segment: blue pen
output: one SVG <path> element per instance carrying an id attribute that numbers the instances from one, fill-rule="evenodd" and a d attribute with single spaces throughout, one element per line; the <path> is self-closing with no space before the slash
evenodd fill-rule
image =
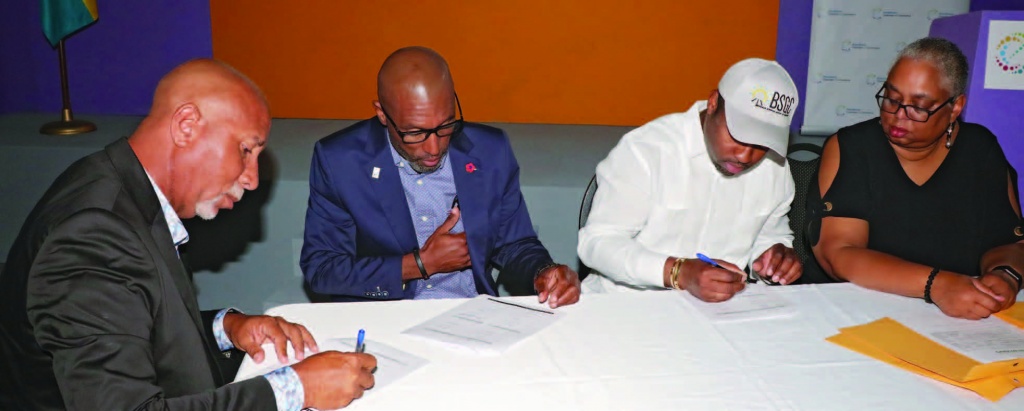
<path id="1" fill-rule="evenodd" d="M 747 274 L 725 268 L 709 257 L 701 253 L 697 253 L 696 255 L 698 259 L 714 267 L 722 269 L 739 275 L 746 280 L 747 283 L 752 283 L 757 280 L 749 278 Z"/>
<path id="2" fill-rule="evenodd" d="M 365 346 L 364 342 L 365 336 L 365 332 L 362 328 L 358 332 L 356 347 L 356 352 L 359 353 L 363 353 L 365 350 Z"/>

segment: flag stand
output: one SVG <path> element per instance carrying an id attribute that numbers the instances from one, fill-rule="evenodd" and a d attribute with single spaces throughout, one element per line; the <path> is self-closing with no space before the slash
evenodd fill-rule
<path id="1" fill-rule="evenodd" d="M 73 135 L 91 132 L 97 129 L 96 125 L 91 122 L 83 120 L 75 120 L 73 117 L 69 93 L 64 41 L 63 39 L 58 44 L 62 98 L 63 102 L 62 111 L 62 119 L 44 124 L 40 129 L 40 133 L 52 135 Z"/>

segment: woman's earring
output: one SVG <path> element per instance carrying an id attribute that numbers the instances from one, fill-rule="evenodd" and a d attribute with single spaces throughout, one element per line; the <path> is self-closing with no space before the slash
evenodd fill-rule
<path id="1" fill-rule="evenodd" d="M 947 140 L 944 146 L 948 149 L 950 149 L 952 145 L 951 136 L 953 129 L 953 127 L 954 123 L 950 123 L 947 129 Z"/>

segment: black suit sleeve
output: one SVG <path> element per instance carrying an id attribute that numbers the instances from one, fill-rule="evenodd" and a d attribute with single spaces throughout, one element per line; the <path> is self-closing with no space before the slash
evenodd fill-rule
<path id="1" fill-rule="evenodd" d="M 203 329 L 207 336 L 206 340 L 210 343 L 208 348 L 211 353 L 218 353 L 213 356 L 216 362 L 219 380 L 215 381 L 217 386 L 221 386 L 234 380 L 238 370 L 245 355 L 244 351 L 234 348 L 224 351 L 220 351 L 216 338 L 213 332 L 213 322 L 217 313 L 221 310 L 209 310 L 201 312 L 201 317 L 203 324 Z"/>
<path id="2" fill-rule="evenodd" d="M 68 410 L 268 410 L 276 407 L 273 391 L 265 378 L 257 378 L 199 393 L 169 398 L 159 385 L 151 334 L 158 331 L 154 327 L 155 313 L 162 309 L 161 281 L 154 260 L 141 239 L 126 222 L 114 214 L 104 210 L 87 210 L 76 214 L 54 227 L 40 248 L 27 285 L 27 313 L 37 341 L 52 357 L 54 374 Z M 181 368 L 195 365 L 180 363 Z"/>

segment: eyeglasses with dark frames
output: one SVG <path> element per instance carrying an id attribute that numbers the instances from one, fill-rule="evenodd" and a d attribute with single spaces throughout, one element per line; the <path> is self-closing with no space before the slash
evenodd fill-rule
<path id="1" fill-rule="evenodd" d="M 891 98 L 885 97 L 884 93 L 887 88 L 887 84 L 883 84 L 879 91 L 875 95 L 878 105 L 881 111 L 892 114 L 897 114 L 901 108 L 905 111 L 906 117 L 912 121 L 919 122 L 927 122 L 931 116 L 949 104 L 956 100 L 959 95 L 950 98 L 935 108 L 931 110 L 913 105 L 903 104 L 899 101 Z"/>
<path id="2" fill-rule="evenodd" d="M 381 110 L 388 122 L 392 125 L 404 144 L 416 144 L 421 143 L 427 140 L 431 134 L 435 134 L 440 138 L 446 138 L 459 133 L 462 129 L 464 125 L 464 119 L 460 103 L 457 94 L 454 95 L 459 115 L 459 118 L 451 122 L 443 124 L 435 128 L 407 131 L 401 131 L 396 124 L 386 112 L 381 103 Z"/>

